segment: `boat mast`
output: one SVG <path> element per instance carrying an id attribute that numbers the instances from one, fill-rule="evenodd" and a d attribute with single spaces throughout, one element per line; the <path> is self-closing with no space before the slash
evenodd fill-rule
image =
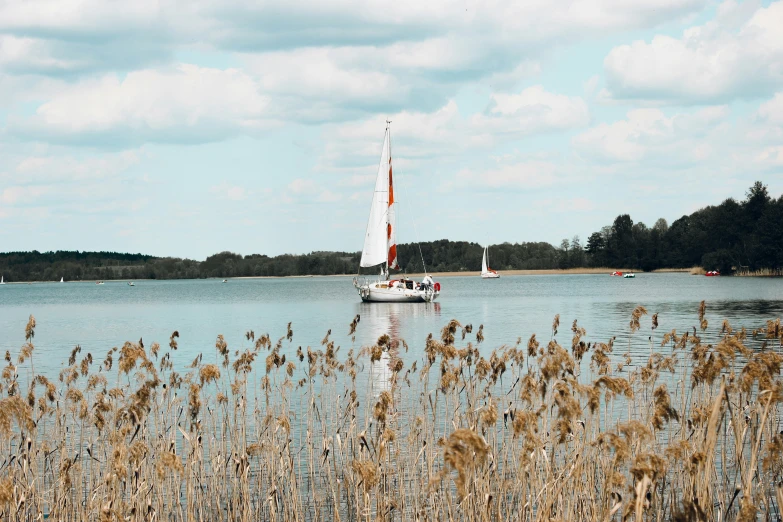
<path id="1" fill-rule="evenodd" d="M 391 120 L 386 120 L 387 125 L 386 130 L 388 134 L 389 142 L 389 162 L 391 162 L 391 139 L 390 128 Z M 388 240 L 387 243 L 387 253 L 385 265 L 385 270 L 384 275 L 386 280 L 390 279 L 389 278 L 389 272 L 388 249 Z M 386 216 L 386 229 L 389 230 L 389 214 L 387 211 Z M 391 189 L 392 184 L 392 180 L 390 180 L 389 189 Z"/>

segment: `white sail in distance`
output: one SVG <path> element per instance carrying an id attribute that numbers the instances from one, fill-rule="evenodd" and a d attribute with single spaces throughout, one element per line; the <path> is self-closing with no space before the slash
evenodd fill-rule
<path id="1" fill-rule="evenodd" d="M 487 253 L 487 248 L 489 247 L 485 247 L 482 259 L 482 274 L 484 274 L 488 272 Z"/>

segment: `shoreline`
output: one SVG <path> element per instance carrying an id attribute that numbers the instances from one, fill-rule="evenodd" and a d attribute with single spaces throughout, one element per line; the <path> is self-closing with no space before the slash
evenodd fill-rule
<path id="1" fill-rule="evenodd" d="M 544 269 L 530 269 L 502 270 L 498 272 L 503 276 L 569 275 L 610 275 L 613 271 L 643 273 L 641 270 L 612 268 L 597 268 Z M 124 279 L 102 280 L 106 284 L 126 284 L 130 281 L 136 282 L 155 281 L 177 281 L 220 280 L 275 279 L 326 278 L 330 277 L 341 278 L 351 278 L 357 274 L 331 274 L 329 275 L 301 275 L 279 276 L 252 276 L 216 277 L 189 279 Z M 95 284 L 97 280 L 71 280 L 62 282 L 56 281 L 5 281 L 6 285 L 45 284 L 64 284 L 68 283 Z M 445 272 L 428 272 L 431 277 L 480 277 L 480 271 L 447 271 Z M 668 269 L 658 269 L 648 273 L 688 273 L 690 269 L 681 269 L 672 268 Z M 420 278 L 425 275 L 421 272 L 409 274 L 396 274 L 397 277 L 403 276 L 407 278 Z M 359 277 L 372 277 L 378 274 L 363 274 Z"/>
<path id="2" fill-rule="evenodd" d="M 548 275 L 599 275 L 604 274 L 609 275 L 614 271 L 638 273 L 636 270 L 630 269 L 598 268 L 572 268 L 568 269 L 535 269 L 499 270 L 500 276 L 514 276 L 521 275 L 525 276 Z M 450 277 L 469 276 L 480 277 L 480 271 L 473 271 L 453 272 L 430 272 L 429 275 L 433 277 Z M 406 277 L 423 277 L 424 273 L 405 274 Z"/>
<path id="3" fill-rule="evenodd" d="M 683 273 L 693 275 L 704 275 L 700 273 L 693 274 L 694 268 L 661 268 L 646 272 L 639 269 L 601 267 L 597 268 L 541 269 L 530 269 L 498 270 L 502 276 L 579 275 L 609 275 L 613 272 L 618 271 L 623 273 L 646 274 Z M 270 276 L 230 276 L 183 279 L 152 279 L 148 278 L 130 279 L 74 280 L 65 281 L 62 283 L 81 283 L 94 284 L 98 281 L 102 281 L 106 284 L 113 284 L 133 282 L 164 281 L 189 281 L 208 280 L 279 279 L 314 278 L 323 278 L 330 277 L 351 278 L 357 276 L 368 278 L 375 277 L 377 274 L 336 274 L 322 275 L 318 274 L 302 275 Z M 777 270 L 766 269 L 750 272 L 739 272 L 728 274 L 723 277 L 782 277 L 783 273 Z M 446 271 L 444 272 L 428 272 L 431 277 L 480 277 L 480 271 Z M 58 284 L 62 282 L 54 280 L 36 280 L 34 281 L 5 281 L 3 285 L 48 284 Z M 392 277 L 422 278 L 425 274 L 421 272 L 407 274 L 396 274 Z"/>
<path id="4" fill-rule="evenodd" d="M 130 281 L 136 282 L 153 281 L 193 281 L 220 280 L 225 279 L 229 280 L 256 279 L 302 279 L 318 277 L 353 277 L 357 274 L 338 274 L 320 275 L 315 274 L 311 275 L 269 276 L 208 277 L 193 279 L 121 279 L 79 280 L 65 281 L 61 283 L 57 281 L 5 281 L 6 285 L 47 284 L 86 283 L 93 284 L 97 281 L 102 281 L 106 284 L 126 284 Z M 655 274 L 676 273 L 688 273 L 689 268 L 660 268 L 651 272 L 645 272 L 628 268 L 566 268 L 562 269 L 547 268 L 535 270 L 499 270 L 501 276 L 569 275 L 599 275 L 604 274 L 609 275 L 613 272 L 626 272 Z M 463 272 L 428 272 L 431 277 L 479 277 L 482 273 L 478 271 L 467 271 Z M 424 277 L 423 271 L 411 274 L 397 274 L 397 276 L 403 275 L 409 278 L 419 278 Z M 376 274 L 363 274 L 359 277 L 371 277 Z"/>

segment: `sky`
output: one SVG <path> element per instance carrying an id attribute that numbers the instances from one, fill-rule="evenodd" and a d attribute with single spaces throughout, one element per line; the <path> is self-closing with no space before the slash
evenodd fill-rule
<path id="1" fill-rule="evenodd" d="M 668 222 L 729 197 L 742 199 L 753 181 L 762 180 L 776 198 L 783 192 L 783 1 L 637 0 L 515 1 L 239 0 L 0 0 L 0 251 L 101 250 L 203 259 L 219 251 L 276 255 L 324 250 L 361 251 L 387 118 L 391 122 L 399 243 L 447 238 L 489 244 L 586 238 L 624 213 L 650 226 L 663 216 Z"/>

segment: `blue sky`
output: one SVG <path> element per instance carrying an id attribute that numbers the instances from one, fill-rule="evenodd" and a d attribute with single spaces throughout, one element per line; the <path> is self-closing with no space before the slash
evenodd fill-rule
<path id="1" fill-rule="evenodd" d="M 672 221 L 703 206 L 742 196 L 754 180 L 762 180 L 777 197 L 783 188 L 783 1 L 638 0 L 430 2 L 205 0 L 188 4 L 166 0 L 123 2 L 100 0 L 0 0 L 0 250 L 111 250 L 200 258 L 223 250 L 274 255 L 322 250 L 360 251 L 386 119 L 391 119 L 400 242 L 446 238 L 486 243 L 560 240 L 578 235 L 583 239 L 624 212 L 650 226 L 660 217 Z"/>

